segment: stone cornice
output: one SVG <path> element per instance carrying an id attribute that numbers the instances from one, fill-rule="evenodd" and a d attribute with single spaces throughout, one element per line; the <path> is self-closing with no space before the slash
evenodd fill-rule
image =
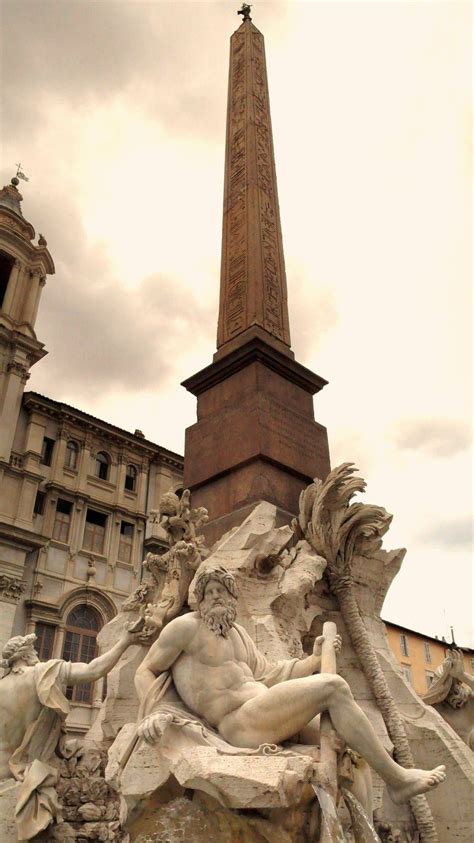
<path id="1" fill-rule="evenodd" d="M 132 453 L 130 461 L 136 460 L 136 455 L 139 454 L 154 463 L 161 462 L 172 466 L 179 471 L 183 472 L 183 457 L 148 440 L 96 418 L 87 413 L 34 392 L 25 392 L 23 400 L 23 407 L 30 412 L 35 411 L 56 419 L 61 422 L 81 428 L 86 434 L 110 441 L 121 448 L 128 448 Z M 75 438 L 72 430 L 71 437 Z"/>
<path id="2" fill-rule="evenodd" d="M 0 539 L 15 546 L 19 546 L 28 551 L 31 551 L 45 546 L 48 542 L 49 538 L 39 534 L 4 522 L 0 522 Z"/>
<path id="3" fill-rule="evenodd" d="M 246 367 L 255 362 L 259 362 L 268 368 L 276 372 L 289 381 L 297 385 L 313 396 L 329 382 L 281 352 L 258 337 L 254 337 L 246 343 L 182 382 L 182 386 L 194 395 L 197 396 Z"/>
<path id="4" fill-rule="evenodd" d="M 35 231 L 32 225 L 5 207 L 0 206 L 0 238 L 4 243 L 9 243 L 15 252 L 21 252 L 23 257 L 28 259 L 28 263 L 34 264 L 37 267 L 40 274 L 55 274 L 55 267 L 52 257 L 48 249 L 43 246 L 38 246 L 31 242 L 35 236 Z"/>

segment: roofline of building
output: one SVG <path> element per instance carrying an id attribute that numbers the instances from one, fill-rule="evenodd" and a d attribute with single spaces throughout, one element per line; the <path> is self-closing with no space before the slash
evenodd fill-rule
<path id="1" fill-rule="evenodd" d="M 411 629 L 405 626 L 403 626 L 385 618 L 381 617 L 381 619 L 385 625 L 388 625 L 404 632 L 407 632 L 418 636 L 424 639 L 428 639 L 439 644 L 444 645 L 449 648 L 453 648 L 453 643 L 438 637 L 430 635 L 426 633 Z M 474 652 L 473 648 L 455 643 L 454 646 L 458 649 L 471 653 Z"/>
<path id="2" fill-rule="evenodd" d="M 184 462 L 183 456 L 147 439 L 96 417 L 84 411 L 62 402 L 57 401 L 34 391 L 26 391 L 23 396 L 25 403 L 29 399 L 37 401 L 44 404 L 50 408 L 55 410 L 59 413 L 63 412 L 73 414 L 79 419 L 84 421 L 98 424 L 110 432 L 118 434 L 132 440 L 135 444 L 147 447 L 157 452 L 161 456 L 176 463 L 178 467 L 183 468 Z"/>

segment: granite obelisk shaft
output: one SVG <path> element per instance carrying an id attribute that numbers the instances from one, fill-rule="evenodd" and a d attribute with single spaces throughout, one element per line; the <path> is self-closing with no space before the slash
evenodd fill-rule
<path id="1" fill-rule="evenodd" d="M 263 36 L 248 19 L 231 37 L 228 98 L 220 300 L 217 348 L 224 351 L 226 344 L 253 326 L 258 326 L 289 348 L 290 342 L 286 279 L 279 209 Z"/>

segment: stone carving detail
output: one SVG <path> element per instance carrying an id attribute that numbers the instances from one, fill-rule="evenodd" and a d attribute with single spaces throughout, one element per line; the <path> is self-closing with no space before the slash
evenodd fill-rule
<path id="1" fill-rule="evenodd" d="M 474 750 L 474 676 L 465 671 L 462 651 L 452 649 L 435 672 L 435 678 L 431 686 L 422 698 L 425 703 L 435 706 L 439 712 L 467 744 L 471 750 Z"/>
<path id="2" fill-rule="evenodd" d="M 0 574 L 0 599 L 18 601 L 26 589 L 26 583 L 19 579 L 4 574 Z"/>
<path id="3" fill-rule="evenodd" d="M 121 830 L 120 815 L 120 797 L 113 787 L 105 781 L 104 773 L 107 762 L 107 750 L 97 745 L 86 745 L 76 740 L 62 741 L 59 753 L 62 757 L 58 764 L 58 780 L 56 788 L 61 807 L 62 822 L 54 825 L 50 832 L 50 839 L 64 843 L 74 839 L 119 843 L 128 836 Z"/>
<path id="4" fill-rule="evenodd" d="M 228 144 L 226 164 L 221 290 L 221 306 L 218 342 L 219 346 L 253 324 L 257 324 L 285 343 L 290 345 L 286 296 L 286 283 L 278 205 L 265 62 L 263 37 L 251 23 L 232 35 L 228 125 Z"/>
<path id="5" fill-rule="evenodd" d="M 28 381 L 29 376 L 28 367 L 18 361 L 11 361 L 7 366 L 7 372 L 15 374 L 21 377 L 24 382 Z"/>
<path id="6" fill-rule="evenodd" d="M 159 509 L 150 511 L 150 521 L 158 524 L 167 533 L 168 543 L 172 546 L 180 541 L 193 542 L 200 547 L 204 547 L 204 536 L 195 534 L 197 530 L 209 520 L 207 510 L 203 507 L 192 509 L 190 491 L 186 489 L 182 493 L 181 498 L 171 490 L 160 498 Z"/>
<path id="7" fill-rule="evenodd" d="M 139 617 L 132 629 L 141 633 L 141 640 L 148 643 L 167 622 L 178 615 L 186 599 L 190 583 L 198 566 L 208 553 L 204 543 L 204 537 L 196 532 L 208 519 L 207 511 L 204 507 L 196 508 L 191 507 L 189 490 L 184 490 L 180 498 L 171 490 L 160 499 L 159 509 L 150 511 L 150 519 L 152 523 L 157 523 L 166 534 L 170 550 L 161 555 L 148 553 L 143 563 L 148 575 L 147 580 L 138 586 L 122 606 L 124 612 L 139 611 Z"/>

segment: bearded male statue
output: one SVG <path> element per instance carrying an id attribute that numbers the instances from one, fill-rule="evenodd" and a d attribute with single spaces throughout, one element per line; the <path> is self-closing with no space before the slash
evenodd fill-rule
<path id="1" fill-rule="evenodd" d="M 213 727 L 228 744 L 243 748 L 257 748 L 263 744 L 279 744 L 298 734 L 305 744 L 314 743 L 318 728 L 314 720 L 322 712 L 328 711 L 335 730 L 350 747 L 361 755 L 386 783 L 393 801 L 400 803 L 433 788 L 445 779 L 445 767 L 441 766 L 429 771 L 402 768 L 389 756 L 364 713 L 356 703 L 346 682 L 338 674 L 320 674 L 322 636 L 316 639 L 313 654 L 304 659 L 293 659 L 271 666 L 258 650 L 245 629 L 236 623 L 237 589 L 233 575 L 219 566 L 214 568 L 204 567 L 197 575 L 195 589 L 198 610 L 173 619 L 163 630 L 138 669 L 135 681 L 138 694 L 142 702 L 149 696 L 161 675 L 171 674 L 175 689 L 186 707 Z M 138 728 L 139 735 L 152 744 L 160 738 L 159 714 L 150 713 Z M 335 648 L 339 651 L 342 643 L 337 636 Z"/>
<path id="2" fill-rule="evenodd" d="M 35 634 L 14 637 L 5 644 L 0 663 L 3 673 L 0 679 L 0 780 L 11 778 L 21 782 L 16 807 L 16 822 L 19 840 L 29 840 L 47 827 L 54 818 L 60 819 L 60 809 L 54 787 L 57 779 L 57 771 L 49 762 L 57 747 L 70 706 L 65 694 L 66 687 L 94 681 L 104 676 L 113 668 L 130 644 L 139 643 L 137 635 L 125 629 L 121 637 L 111 649 L 89 663 L 69 662 L 57 658 L 41 663 L 34 648 Z"/>

